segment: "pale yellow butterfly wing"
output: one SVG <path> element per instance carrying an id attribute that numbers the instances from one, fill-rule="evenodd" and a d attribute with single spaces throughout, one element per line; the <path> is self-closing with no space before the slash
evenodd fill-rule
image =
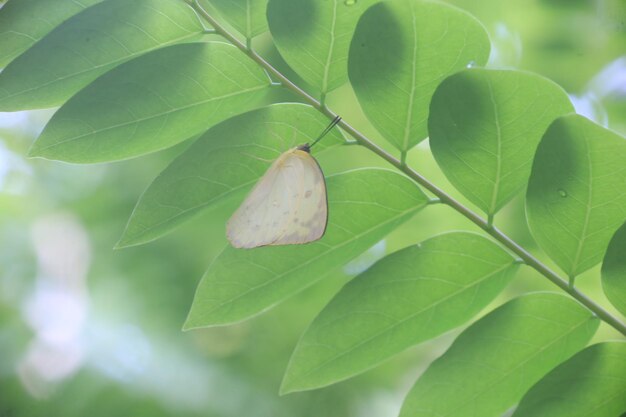
<path id="1" fill-rule="evenodd" d="M 326 229 L 328 210 L 324 176 L 317 162 L 308 152 L 296 148 L 283 153 L 266 172 L 227 223 L 227 238 L 235 248 L 251 248 L 268 245 L 300 244 L 313 241 L 322 237 Z"/>

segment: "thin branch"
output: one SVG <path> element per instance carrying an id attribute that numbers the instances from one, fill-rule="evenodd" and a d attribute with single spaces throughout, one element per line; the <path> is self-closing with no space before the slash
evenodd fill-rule
<path id="1" fill-rule="evenodd" d="M 509 237 L 494 226 L 490 221 L 486 220 L 468 208 L 417 172 L 370 140 L 343 119 L 337 125 L 353 137 L 358 143 L 376 154 L 402 172 L 418 184 L 436 196 L 442 204 L 447 204 L 479 227 L 518 256 L 524 263 L 537 271 L 590 310 L 599 318 L 626 336 L 626 325 L 598 304 L 570 284 L 568 280 L 564 279 Z M 262 57 L 231 34 L 202 7 L 197 0 L 189 0 L 191 5 L 201 17 L 205 19 L 217 32 L 266 70 L 271 77 L 278 80 L 282 85 L 301 97 L 302 99 L 328 117 L 333 119 L 338 115 L 292 82 Z"/>

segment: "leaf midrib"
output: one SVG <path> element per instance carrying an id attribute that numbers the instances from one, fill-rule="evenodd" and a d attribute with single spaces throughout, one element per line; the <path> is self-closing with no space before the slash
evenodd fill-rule
<path id="1" fill-rule="evenodd" d="M 411 128 L 410 130 L 415 97 L 416 85 L 416 64 L 418 48 L 417 25 L 414 7 L 413 3 L 411 1 L 410 6 L 412 17 L 413 45 L 413 53 L 411 77 L 411 90 L 410 92 L 404 131 L 402 150 L 405 153 L 408 149 L 408 144 Z"/>
<path id="2" fill-rule="evenodd" d="M 52 148 L 87 137 L 100 134 L 107 131 L 135 124 L 138 124 L 150 120 L 164 116 L 167 116 L 173 113 L 209 103 L 216 100 L 220 100 L 247 93 L 263 89 L 268 87 L 268 85 L 263 84 L 256 87 L 240 90 L 236 92 L 203 100 L 163 112 L 154 114 L 147 117 L 136 119 L 126 122 L 110 126 L 94 131 L 63 140 L 47 146 L 35 148 L 35 152 L 41 152 L 46 150 Z"/>
<path id="3" fill-rule="evenodd" d="M 593 177 L 592 163 L 589 145 L 586 139 L 583 139 L 586 149 L 586 155 L 588 163 L 588 174 L 589 178 L 588 180 L 587 203 L 585 217 L 580 239 L 578 239 L 578 244 L 576 253 L 572 263 L 571 270 L 567 272 L 571 277 L 575 277 L 576 273 L 582 252 L 587 236 L 591 212 L 592 191 Z"/>
<path id="4" fill-rule="evenodd" d="M 252 37 L 251 20 L 251 11 L 250 0 L 246 0 L 246 37 L 249 41 Z"/>
<path id="5" fill-rule="evenodd" d="M 332 15 L 330 31 L 329 30 L 330 36 L 329 49 L 327 54 L 326 61 L 324 67 L 324 73 L 322 83 L 322 94 L 326 94 L 328 89 L 328 81 L 333 52 L 334 48 L 335 38 L 335 32 L 337 13 L 337 0 L 333 0 Z"/>
<path id="6" fill-rule="evenodd" d="M 499 115 L 491 81 L 488 77 L 487 80 L 487 84 L 489 89 L 491 102 L 492 102 L 494 115 L 494 120 L 496 128 L 496 136 L 497 148 L 495 158 L 496 156 L 496 173 L 493 187 L 491 203 L 488 214 L 493 215 L 496 209 L 501 178 L 502 162 L 502 133 L 499 119 Z"/>

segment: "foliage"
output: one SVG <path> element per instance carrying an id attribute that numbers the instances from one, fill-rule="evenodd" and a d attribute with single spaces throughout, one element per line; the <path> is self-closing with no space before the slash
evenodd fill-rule
<path id="1" fill-rule="evenodd" d="M 579 115 L 570 115 L 555 120 L 545 134 L 536 154 L 527 194 L 527 209 L 529 225 L 538 243 L 570 277 L 574 277 L 600 262 L 612 235 L 624 222 L 626 214 L 626 170 L 623 165 L 626 158 L 626 148 L 624 139 L 616 134 L 600 127 Z"/>
<path id="2" fill-rule="evenodd" d="M 485 65 L 490 47 L 487 33 L 479 22 L 461 10 L 438 3 L 401 1 L 397 2 L 382 2 L 370 8 L 359 21 L 350 50 L 349 65 L 350 80 L 360 104 L 368 118 L 384 137 L 402 151 L 406 151 L 427 137 L 428 108 L 432 94 L 443 79 L 469 65 Z M 443 51 L 455 51 L 449 55 Z"/>
<path id="3" fill-rule="evenodd" d="M 555 118 L 573 111 L 573 107 L 564 91 L 555 84 L 534 74 L 514 71 L 473 69 L 468 71 L 462 71 L 446 79 L 438 88 L 432 102 L 429 122 L 430 144 L 434 155 L 449 180 L 469 199 L 489 215 L 493 215 L 525 187 L 528 182 L 534 153 L 546 129 Z"/>
<path id="4" fill-rule="evenodd" d="M 461 232 L 455 232 L 437 236 L 418 245 L 409 247 L 387 256 L 346 285 L 335 297 L 304 333 L 292 357 L 282 388 L 283 392 L 315 388 L 335 382 L 361 372 L 421 341 L 428 340 L 465 322 L 485 307 L 512 280 L 517 268 L 514 258 L 490 241 L 478 235 Z"/>
<path id="5" fill-rule="evenodd" d="M 446 353 L 416 381 L 402 408 L 401 416 L 438 415 L 498 416 L 519 402 L 515 416 L 566 415 L 617 417 L 625 412 L 624 342 L 601 343 L 585 348 L 602 320 L 626 336 L 626 325 L 574 287 L 574 279 L 603 260 L 602 279 L 607 298 L 624 314 L 626 190 L 626 141 L 619 135 L 573 112 L 573 107 L 561 87 L 538 75 L 515 70 L 485 69 L 491 45 L 485 29 L 473 16 L 452 6 L 429 0 L 332 0 L 330 7 L 311 0 L 207 0 L 211 15 L 198 2 L 179 0 L 56 1 L 22 0 L 0 8 L 0 85 L 0 112 L 61 106 L 31 148 L 30 155 L 74 163 L 108 162 L 137 157 L 195 139 L 150 185 L 135 207 L 118 247 L 139 245 L 160 238 L 205 211 L 241 199 L 281 152 L 313 139 L 335 114 L 327 105 L 327 94 L 349 82 L 369 123 L 395 148 L 391 153 L 344 120 L 313 152 L 324 168 L 327 155 L 358 144 L 391 163 L 395 170 L 366 167 L 327 176 L 330 214 L 327 235 L 311 245 L 238 250 L 227 246 L 208 268 L 199 285 L 184 329 L 232 324 L 252 317 L 295 295 L 362 254 L 421 210 L 446 204 L 481 228 L 484 233 L 454 232 L 439 235 L 387 255 L 344 286 L 314 319 L 296 346 L 283 380 L 282 393 L 318 388 L 352 377 L 415 345 L 462 326 L 476 316 L 502 292 L 520 267 L 533 268 L 568 294 L 534 293 L 508 300 L 463 330 Z M 524 190 L 529 226 L 538 244 L 565 274 L 566 280 L 494 226 L 496 213 Z M 408 151 L 427 137 L 438 165 L 457 191 L 487 215 L 486 220 L 412 169 L 406 164 Z M 252 38 L 269 29 L 279 53 L 303 84 L 294 84 L 252 48 Z M 273 94 L 282 88 L 294 93 L 300 102 L 279 102 Z M 25 25 L 32 16 L 45 17 L 50 26 Z"/>
<path id="6" fill-rule="evenodd" d="M 626 247 L 626 224 L 618 229 L 610 242 L 603 261 L 602 268 L 602 281 L 606 296 L 608 297 L 613 304 L 622 314 L 626 316 L 626 281 L 623 276 L 626 276 L 626 258 L 624 255 L 624 247 Z"/>
<path id="7" fill-rule="evenodd" d="M 369 248 L 427 204 L 427 197 L 409 180 L 392 171 L 373 169 L 364 169 L 340 174 L 328 178 L 327 183 L 329 211 L 328 230 L 323 239 L 303 247 L 293 246 L 271 246 L 250 250 L 240 250 L 228 247 L 213 261 L 200 283 L 185 327 L 190 328 L 211 325 L 232 323 L 251 317 L 293 294 L 312 284 L 334 268 L 341 266 Z"/>
<path id="8" fill-rule="evenodd" d="M 597 329 L 600 321 L 575 302 L 561 295 L 546 293 L 535 293 L 519 297 L 496 309 L 464 331 L 443 356 L 436 360 L 408 394 L 402 416 L 456 415 L 460 412 L 467 416 L 500 415 L 520 400 L 523 394 L 556 365 L 566 360 L 587 344 Z M 465 375 L 473 375 L 473 384 L 466 381 Z"/>
<path id="9" fill-rule="evenodd" d="M 618 342 L 607 342 L 593 345 L 578 353 L 569 360 L 552 370 L 543 380 L 537 383 L 524 397 L 513 417 L 582 416 L 598 417 L 605 416 L 621 416 L 626 406 L 626 390 L 624 384 L 624 376 L 626 372 L 626 344 Z"/>

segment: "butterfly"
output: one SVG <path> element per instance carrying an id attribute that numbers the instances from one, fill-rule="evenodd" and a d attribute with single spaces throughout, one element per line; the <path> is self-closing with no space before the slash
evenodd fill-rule
<path id="1" fill-rule="evenodd" d="M 327 226 L 328 208 L 325 180 L 320 165 L 310 153 L 311 147 L 324 137 L 341 119 L 338 115 L 312 143 L 300 145 L 281 154 L 272 164 L 228 221 L 226 229 L 227 238 L 234 248 L 252 248 L 270 245 L 303 244 L 320 239 L 324 234 Z"/>

